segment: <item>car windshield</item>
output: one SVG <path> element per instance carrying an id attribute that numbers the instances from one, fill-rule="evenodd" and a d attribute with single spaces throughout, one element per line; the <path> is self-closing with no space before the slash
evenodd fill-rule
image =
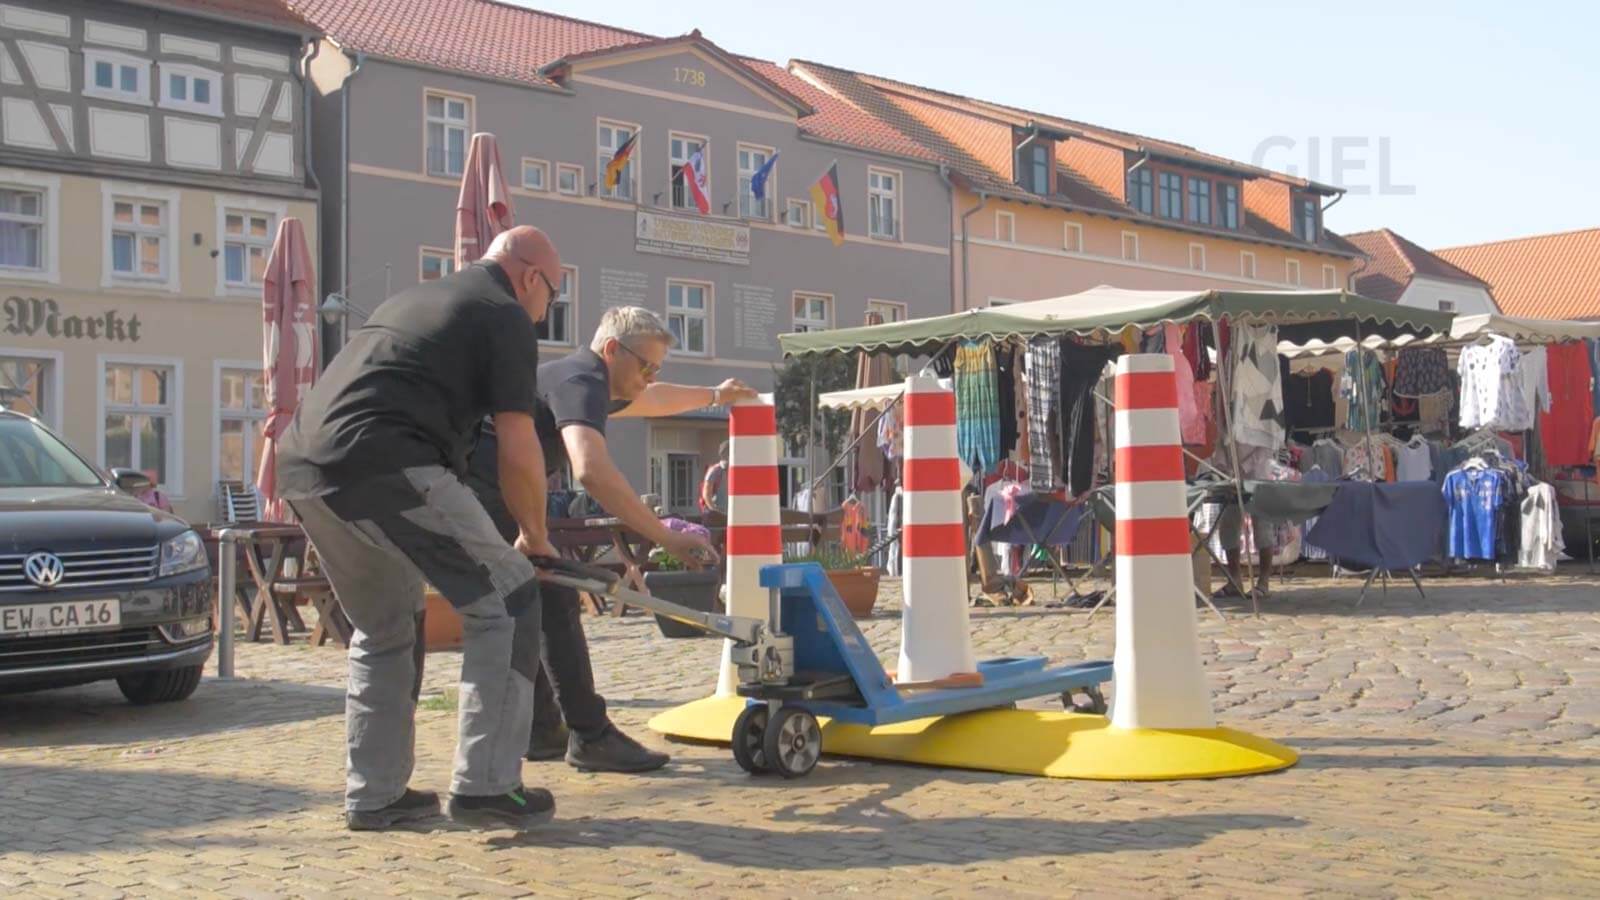
<path id="1" fill-rule="evenodd" d="M 90 487 L 104 484 L 97 472 L 51 434 L 26 418 L 0 417 L 0 488 L 27 487 Z"/>

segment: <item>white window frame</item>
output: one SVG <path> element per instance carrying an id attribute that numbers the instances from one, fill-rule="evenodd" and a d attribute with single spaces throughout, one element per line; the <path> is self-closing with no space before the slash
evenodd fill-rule
<path id="1" fill-rule="evenodd" d="M 994 236 L 996 241 L 1003 243 L 1016 243 L 1015 216 L 1013 212 L 997 210 L 995 214 Z"/>
<path id="2" fill-rule="evenodd" d="M 180 195 L 178 190 L 133 183 L 101 181 L 102 205 L 102 271 L 101 288 L 168 290 L 177 293 L 181 288 L 177 253 Z M 162 274 L 158 277 L 119 273 L 113 270 L 112 234 L 114 227 L 114 204 L 119 201 L 138 203 L 157 203 L 163 206 L 164 228 L 158 233 L 162 238 Z M 134 256 L 137 264 L 137 242 Z"/>
<path id="3" fill-rule="evenodd" d="M 1206 257 L 1206 248 L 1203 243 L 1195 242 L 1188 243 L 1188 263 L 1191 270 L 1203 272 L 1207 270 Z M 1199 265 L 1195 265 L 1196 261 L 1196 251 L 1199 251 L 1198 261 Z"/>
<path id="4" fill-rule="evenodd" d="M 444 277 L 455 272 L 455 262 L 454 251 L 448 248 L 423 245 L 418 247 L 418 259 L 417 284 L 425 283 L 426 262 L 430 257 L 441 258 L 447 262 L 451 271 L 441 273 L 440 277 Z"/>
<path id="5" fill-rule="evenodd" d="M 451 172 L 449 168 L 448 150 L 450 130 L 456 128 L 463 129 L 462 167 L 464 171 L 466 157 L 470 149 L 471 136 L 475 131 L 475 96 L 436 88 L 424 87 L 422 107 L 424 125 L 423 134 L 423 171 L 427 176 L 445 178 L 460 178 L 463 172 Z M 443 144 L 441 150 L 445 155 L 442 167 L 435 172 L 429 157 L 429 131 L 433 124 L 441 124 Z M 465 106 L 465 120 L 459 120 L 448 116 L 448 103 L 453 100 L 463 102 Z M 436 117 L 428 113 L 428 100 L 433 97 L 440 97 L 444 102 L 445 115 Z"/>
<path id="6" fill-rule="evenodd" d="M 569 347 L 576 346 L 578 327 L 578 308 L 581 288 L 580 283 L 580 275 L 578 267 L 573 265 L 562 265 L 563 282 L 567 285 L 557 284 L 558 290 L 566 286 L 566 290 L 551 299 L 545 322 L 549 322 L 553 311 L 559 303 L 565 303 L 568 334 L 566 340 L 540 338 L 540 344 L 544 346 Z"/>
<path id="7" fill-rule="evenodd" d="M 775 148 L 747 142 L 738 142 L 736 146 L 737 192 L 737 202 L 740 218 L 754 221 L 773 222 L 776 205 L 772 188 L 776 185 L 777 171 L 776 162 L 768 175 L 766 195 L 764 199 L 758 200 L 754 197 L 751 187 L 754 174 L 761 168 L 759 164 L 748 169 L 738 164 L 739 156 L 745 153 L 758 153 L 763 154 L 761 165 L 774 158 L 777 152 Z M 758 203 L 764 208 L 760 214 L 753 212 L 745 213 L 746 198 L 752 208 Z"/>
<path id="8" fill-rule="evenodd" d="M 50 283 L 59 283 L 59 255 L 58 251 L 60 226 L 59 203 L 61 191 L 60 176 L 10 169 L 0 169 L 0 186 L 24 191 L 41 193 L 41 227 L 40 268 L 28 268 L 0 266 L 0 276 L 8 280 L 36 281 Z"/>
<path id="9" fill-rule="evenodd" d="M 810 230 L 812 221 L 812 210 L 810 201 L 797 198 L 787 198 L 785 207 L 784 224 L 788 227 L 800 230 Z M 790 213 L 796 210 L 800 210 L 802 214 L 801 223 L 795 224 L 791 219 Z"/>
<path id="10" fill-rule="evenodd" d="M 556 171 L 555 189 L 557 193 L 568 196 L 582 196 L 584 184 L 584 166 L 566 163 L 557 163 Z M 569 173 L 574 174 L 574 186 L 572 190 L 567 190 L 561 187 L 561 175 Z"/>
<path id="11" fill-rule="evenodd" d="M 189 64 L 163 62 L 158 65 L 160 107 L 217 117 L 222 117 L 222 73 Z M 201 77 L 211 83 L 211 99 L 203 104 L 192 99 L 194 80 Z M 187 92 L 191 95 L 186 100 L 171 97 L 171 77 L 176 75 L 187 79 Z"/>
<path id="12" fill-rule="evenodd" d="M 1072 253 L 1084 253 L 1083 225 L 1073 222 L 1063 222 L 1063 250 Z"/>
<path id="13" fill-rule="evenodd" d="M 0 358 L 36 360 L 46 363 L 48 367 L 48 383 L 46 389 L 45 408 L 40 410 L 42 422 L 53 430 L 61 429 L 64 380 L 64 353 L 60 351 L 27 348 L 0 346 Z"/>
<path id="14" fill-rule="evenodd" d="M 548 161 L 541 159 L 524 156 L 521 160 L 521 185 L 525 190 L 541 192 L 548 192 L 552 190 L 550 165 Z M 529 185 L 527 176 L 530 169 L 541 172 L 541 185 L 537 187 Z"/>
<path id="15" fill-rule="evenodd" d="M 707 187 L 708 201 L 712 199 L 713 176 L 709 149 L 709 136 L 679 131 L 668 131 L 668 208 L 679 211 L 688 211 L 698 214 L 698 208 L 693 201 L 693 196 L 685 182 L 683 186 L 683 205 L 679 206 L 673 193 L 679 185 L 673 169 L 686 165 L 694 152 L 688 150 L 689 143 L 698 142 L 705 168 Z M 682 141 L 685 153 L 673 154 L 672 147 L 674 141 Z"/>
<path id="16" fill-rule="evenodd" d="M 692 317 L 700 317 L 704 319 L 703 331 L 705 346 L 699 352 L 686 347 L 688 330 L 686 321 L 682 328 L 685 339 L 672 348 L 671 353 L 677 355 L 708 358 L 713 356 L 714 341 L 713 332 L 714 283 L 690 279 L 670 279 L 666 279 L 666 289 L 664 301 L 665 321 L 670 331 L 672 316 L 680 316 L 686 319 Z M 687 306 L 675 308 L 671 306 L 672 288 L 676 287 L 695 287 L 703 289 L 705 301 L 703 310 L 698 311 L 690 310 Z"/>
<path id="17" fill-rule="evenodd" d="M 287 204 L 268 201 L 262 198 L 238 195 L 220 195 L 215 195 L 215 246 L 218 252 L 216 258 L 216 296 L 221 297 L 248 298 L 260 300 L 262 285 L 230 284 L 227 280 L 226 257 L 227 234 L 226 229 L 226 217 L 229 212 L 269 214 L 272 218 L 266 243 L 269 260 L 271 247 L 279 225 L 288 214 Z M 248 269 L 248 249 L 245 261 Z"/>
<path id="18" fill-rule="evenodd" d="M 149 59 L 115 51 L 84 48 L 84 69 L 83 94 L 89 97 L 144 106 L 151 106 L 150 76 L 152 63 Z M 125 91 L 118 87 L 108 89 L 97 86 L 94 79 L 96 64 L 103 62 L 113 65 L 113 81 L 120 85 L 120 66 L 133 67 L 137 72 L 138 89 L 132 92 Z"/>
<path id="19" fill-rule="evenodd" d="M 1249 251 L 1240 251 L 1240 275 L 1245 278 L 1252 279 L 1257 279 L 1257 262 L 1256 253 Z"/>
<path id="20" fill-rule="evenodd" d="M 793 291 L 791 295 L 792 330 L 796 332 L 831 330 L 834 326 L 836 312 L 834 294 L 811 291 Z M 803 318 L 794 312 L 794 308 L 803 299 L 807 301 L 816 300 L 825 300 L 825 317 L 821 319 L 813 319 L 808 316 Z"/>
<path id="21" fill-rule="evenodd" d="M 866 312 L 883 312 L 888 309 L 896 310 L 899 316 L 895 318 L 884 317 L 885 324 L 893 322 L 901 322 L 909 320 L 909 307 L 906 302 L 882 299 L 869 298 L 866 302 Z"/>
<path id="22" fill-rule="evenodd" d="M 1299 261 L 1295 259 L 1290 258 L 1285 260 L 1285 283 L 1294 286 L 1300 286 L 1302 283 L 1302 276 L 1301 267 Z"/>
<path id="23" fill-rule="evenodd" d="M 904 175 L 901 170 L 875 166 L 868 166 L 868 236 L 873 239 L 899 241 L 903 240 L 903 223 L 905 219 L 905 212 L 902 200 L 903 195 Z M 881 203 L 881 198 L 887 198 L 891 204 L 892 214 L 889 218 L 890 232 L 873 229 L 873 206 L 875 201 Z M 888 176 L 894 179 L 894 188 L 889 190 L 872 187 L 873 176 Z"/>
<path id="24" fill-rule="evenodd" d="M 113 354 L 100 354 L 97 361 L 96 374 L 97 414 L 95 428 L 95 462 L 101 469 L 105 469 L 105 419 L 108 414 L 119 414 L 135 408 L 108 405 L 105 389 L 105 377 L 108 366 L 131 366 L 149 368 L 166 368 L 172 370 L 172 377 L 168 415 L 172 423 L 169 437 L 167 466 L 170 478 L 163 486 L 170 499 L 185 500 L 184 479 L 184 391 L 184 362 L 181 358 L 171 357 Z M 148 412 L 128 411 L 129 415 L 148 415 Z"/>
<path id="25" fill-rule="evenodd" d="M 260 360 L 234 360 L 218 359 L 213 362 L 212 443 L 211 455 L 212 463 L 210 484 L 214 487 L 223 480 L 220 469 L 221 459 L 221 431 L 224 420 L 265 421 L 268 409 L 254 410 L 249 409 L 249 391 L 246 391 L 246 411 L 224 410 L 221 404 L 221 387 L 224 371 L 239 370 L 256 373 L 265 379 L 266 375 Z M 253 485 L 260 460 L 251 458 L 253 448 L 248 442 L 248 428 L 246 434 L 244 484 Z"/>
<path id="26" fill-rule="evenodd" d="M 640 135 L 641 125 L 616 119 L 596 118 L 596 194 L 603 198 L 638 204 L 640 199 L 639 166 L 634 164 L 642 160 L 641 147 L 636 145 L 625 164 L 623 173 L 618 182 L 619 192 L 626 181 L 628 194 L 608 191 L 604 183 L 605 170 L 620 143 L 614 138 L 618 130 L 627 130 L 634 135 Z M 611 128 L 613 136 L 613 147 L 604 147 L 600 140 L 601 128 Z"/>
<path id="27" fill-rule="evenodd" d="M 1139 233 L 1125 230 L 1121 232 L 1121 258 L 1130 261 L 1139 261 L 1141 255 L 1140 238 Z M 1132 238 L 1133 256 L 1128 256 L 1128 238 Z"/>
<path id="28" fill-rule="evenodd" d="M 1337 274 L 1336 268 L 1330 264 L 1324 264 L 1321 266 L 1322 278 L 1322 288 L 1326 290 L 1338 289 Z"/>

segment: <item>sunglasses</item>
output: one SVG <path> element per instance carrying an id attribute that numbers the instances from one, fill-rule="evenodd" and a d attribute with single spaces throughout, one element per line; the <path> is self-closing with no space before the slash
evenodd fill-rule
<path id="1" fill-rule="evenodd" d="M 625 350 L 636 359 L 640 363 L 642 375 L 647 379 L 652 378 L 660 372 L 661 368 L 660 364 L 651 362 L 630 347 L 625 343 L 619 340 L 617 345 Z"/>
<path id="2" fill-rule="evenodd" d="M 541 269 L 534 269 L 546 286 L 549 292 L 549 296 L 552 302 L 560 293 L 556 286 L 551 282 Z"/>

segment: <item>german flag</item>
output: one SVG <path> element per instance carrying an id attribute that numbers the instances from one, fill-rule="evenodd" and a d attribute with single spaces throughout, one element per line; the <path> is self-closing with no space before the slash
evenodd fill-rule
<path id="1" fill-rule="evenodd" d="M 636 131 L 619 147 L 615 150 L 612 160 L 605 166 L 604 183 L 606 190 L 610 191 L 615 189 L 623 171 L 637 143 L 638 132 Z"/>
<path id="2" fill-rule="evenodd" d="M 819 220 L 825 223 L 828 236 L 836 247 L 842 245 L 845 236 L 836 160 L 834 161 L 815 183 L 810 188 L 814 211 Z"/>

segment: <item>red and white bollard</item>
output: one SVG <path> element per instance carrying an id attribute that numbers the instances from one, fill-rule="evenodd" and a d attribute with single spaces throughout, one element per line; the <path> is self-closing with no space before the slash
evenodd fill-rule
<path id="1" fill-rule="evenodd" d="M 901 682 L 938 680 L 954 674 L 976 671 L 970 636 L 966 586 L 966 540 L 961 498 L 962 476 L 957 456 L 955 396 L 930 376 L 908 377 L 904 395 L 904 525 L 902 533 L 903 579 L 902 641 L 896 677 Z"/>
<path id="2" fill-rule="evenodd" d="M 761 567 L 782 562 L 781 520 L 777 463 L 779 456 L 774 405 L 757 401 L 744 401 L 729 408 L 729 469 L 727 475 L 728 510 L 725 549 L 727 615 L 765 618 L 768 611 L 768 591 L 758 583 Z M 735 697 L 738 683 L 737 670 L 731 660 L 732 642 L 725 639 L 716 696 Z"/>
<path id="3" fill-rule="evenodd" d="M 1165 354 L 1124 355 L 1116 363 L 1115 386 L 1116 625 L 1114 663 L 1115 698 L 1112 707 L 1112 726 L 1128 729 L 1212 729 L 1216 724 L 1200 661 L 1194 609 L 1195 599 L 1186 492 L 1173 357 Z"/>

